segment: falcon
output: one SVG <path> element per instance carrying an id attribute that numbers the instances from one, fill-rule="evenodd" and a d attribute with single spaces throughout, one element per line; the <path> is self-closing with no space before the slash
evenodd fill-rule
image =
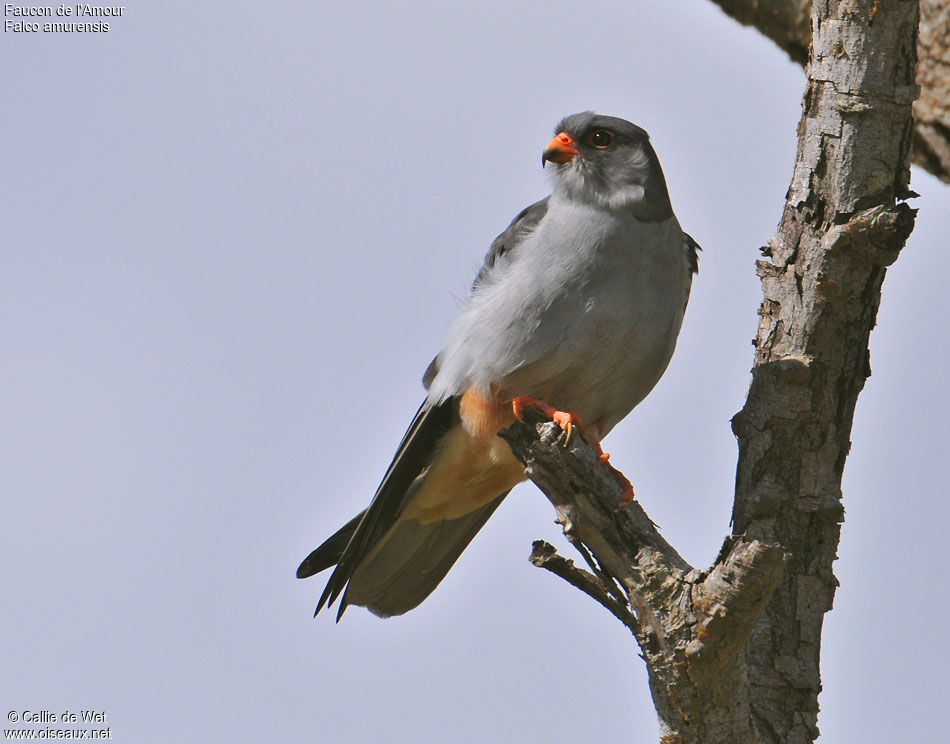
<path id="1" fill-rule="evenodd" d="M 497 433 L 518 419 L 525 405 L 538 407 L 568 431 L 578 430 L 610 468 L 599 441 L 653 389 L 671 359 L 686 308 L 699 247 L 678 225 L 659 162 L 645 130 L 623 119 L 586 112 L 564 117 L 542 154 L 542 165 L 551 163 L 552 194 L 522 210 L 492 244 L 465 303 L 447 331 L 443 347 L 422 376 L 427 392 L 369 506 L 313 551 L 298 567 L 297 578 L 305 578 L 334 567 L 314 614 L 339 598 L 338 621 L 349 604 L 362 606 L 381 617 L 400 615 L 416 607 L 433 591 L 514 485 L 526 479 L 523 468 Z M 633 500 L 633 489 L 623 475 L 611 468 L 624 490 L 622 504 Z"/>

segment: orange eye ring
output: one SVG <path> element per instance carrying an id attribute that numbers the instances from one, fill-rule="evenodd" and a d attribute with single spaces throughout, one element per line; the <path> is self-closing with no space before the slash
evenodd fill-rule
<path id="1" fill-rule="evenodd" d="M 592 132 L 585 137 L 585 142 L 590 145 L 598 149 L 605 149 L 613 144 L 614 140 L 614 136 L 610 131 L 603 129 L 599 129 Z"/>

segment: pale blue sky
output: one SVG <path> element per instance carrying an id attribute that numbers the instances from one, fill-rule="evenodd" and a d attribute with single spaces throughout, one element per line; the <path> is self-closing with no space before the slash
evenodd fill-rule
<path id="1" fill-rule="evenodd" d="M 677 354 L 659 387 L 605 442 L 665 535 L 695 564 L 708 565 L 728 530 L 736 447 L 728 425 L 747 389 L 760 290 L 752 267 L 780 216 L 794 158 L 803 76 L 772 44 L 727 19 L 706 0 L 668 2 L 262 3 L 131 3 L 107 34 L 2 35 L 3 148 L 0 400 L 3 516 L 0 710 L 104 708 L 117 742 L 496 742 L 655 741 L 656 725 L 642 666 L 628 632 L 592 601 L 526 561 L 533 538 L 562 544 L 547 500 L 529 485 L 510 497 L 433 596 L 411 614 L 385 622 L 353 607 L 340 624 L 310 617 L 323 580 L 294 580 L 298 561 L 368 501 L 422 395 L 420 377 L 492 239 L 522 207 L 547 193 L 539 156 L 559 117 L 586 108 L 631 119 L 651 132 L 680 222 L 705 248 Z M 949 569 L 942 527 L 950 517 L 942 458 L 948 449 L 947 336 L 941 311 L 947 276 L 948 187 L 915 170 L 919 225 L 889 276 L 871 348 L 873 375 L 859 401 L 844 485 L 847 516 L 835 571 L 842 584 L 825 625 L 820 726 L 825 742 L 927 741 L 942 723 L 949 653 L 931 624 L 949 609 L 934 581 Z"/>

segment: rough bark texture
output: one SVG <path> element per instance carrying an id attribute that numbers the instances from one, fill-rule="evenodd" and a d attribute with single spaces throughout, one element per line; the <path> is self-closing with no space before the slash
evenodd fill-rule
<path id="1" fill-rule="evenodd" d="M 915 95 L 917 3 L 892 0 L 816 0 L 812 20 L 814 31 L 796 165 L 782 220 L 758 267 L 763 290 L 752 383 L 744 408 L 732 422 L 739 444 L 734 521 L 735 532 L 784 545 L 791 557 L 787 570 L 750 643 L 748 664 L 753 708 L 762 741 L 796 744 L 812 741 L 817 735 L 820 631 L 824 613 L 830 609 L 836 584 L 832 571 L 843 513 L 840 486 L 857 396 L 870 372 L 868 341 L 876 316 L 886 266 L 894 261 L 913 227 L 914 211 L 900 200 L 908 195 L 909 155 L 913 133 L 910 111 Z"/>
<path id="2" fill-rule="evenodd" d="M 896 259 L 914 225 L 914 211 L 907 206 L 911 142 L 918 3 L 910 0 L 817 0 L 812 11 L 813 40 L 800 125 L 797 162 L 781 222 L 757 267 L 763 290 L 752 380 L 746 404 L 732 421 L 739 445 L 732 534 L 708 571 L 692 569 L 662 537 L 637 503 L 619 510 L 620 487 L 577 435 L 565 447 L 562 431 L 529 408 L 524 422 L 501 434 L 554 505 L 566 535 L 584 557 L 591 572 L 577 568 L 544 543 L 536 543 L 531 561 L 556 573 L 597 600 L 633 632 L 646 662 L 663 744 L 807 744 L 818 736 L 819 654 L 823 616 L 831 607 L 836 581 L 832 572 L 843 514 L 840 486 L 856 399 L 869 373 L 868 347 L 886 267 Z"/>
<path id="3" fill-rule="evenodd" d="M 917 81 L 921 88 L 920 99 L 913 105 L 916 122 L 913 155 L 913 160 L 944 181 L 950 183 L 950 0 L 924 0 L 921 4 L 921 16 L 919 33 Z"/>
<path id="4" fill-rule="evenodd" d="M 660 721 L 664 744 L 684 742 L 751 744 L 757 741 L 751 723 L 749 685 L 744 656 L 745 646 L 755 624 L 781 576 L 786 554 L 780 546 L 740 536 L 728 539 L 711 571 L 695 570 L 668 544 L 637 502 L 620 510 L 621 487 L 578 435 L 565 448 L 563 431 L 531 408 L 525 411 L 525 424 L 516 424 L 503 434 L 531 478 L 552 501 L 566 536 L 583 555 L 593 573 L 576 568 L 545 543 L 535 543 L 531 561 L 561 576 L 605 606 L 634 633 L 648 667 L 651 690 Z"/>
<path id="5" fill-rule="evenodd" d="M 922 93 L 914 105 L 915 127 L 912 160 L 945 182 L 950 182 L 950 0 L 921 0 L 917 78 Z M 744 24 L 754 26 L 781 48 L 796 62 L 806 65 L 811 36 L 810 17 L 811 0 L 714 0 L 727 14 Z"/>

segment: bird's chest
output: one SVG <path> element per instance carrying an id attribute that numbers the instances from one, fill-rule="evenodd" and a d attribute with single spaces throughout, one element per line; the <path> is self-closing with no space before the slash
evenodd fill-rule
<path id="1" fill-rule="evenodd" d="M 523 368 L 513 373 L 517 387 L 531 386 L 535 395 L 587 414 L 591 420 L 613 421 L 615 411 L 627 412 L 651 389 L 669 362 L 681 322 L 689 275 L 684 262 L 681 232 L 674 219 L 663 223 L 620 224 L 599 233 L 589 229 L 581 234 L 567 229 L 555 236 L 540 235 L 539 243 L 548 247 L 548 253 L 531 255 L 532 263 L 525 274 L 543 278 L 539 284 L 526 292 L 531 299 L 523 304 L 530 316 L 527 326 L 533 330 L 522 341 Z"/>
<path id="2" fill-rule="evenodd" d="M 647 343 L 650 329 L 660 330 L 683 309 L 683 281 L 689 278 L 683 262 L 681 232 L 674 219 L 659 223 L 642 223 L 634 219 L 576 219 L 547 224 L 521 269 L 526 309 L 536 315 L 536 327 L 544 343 L 549 343 L 548 333 L 561 335 L 561 349 L 573 348 L 604 352 Z"/>

